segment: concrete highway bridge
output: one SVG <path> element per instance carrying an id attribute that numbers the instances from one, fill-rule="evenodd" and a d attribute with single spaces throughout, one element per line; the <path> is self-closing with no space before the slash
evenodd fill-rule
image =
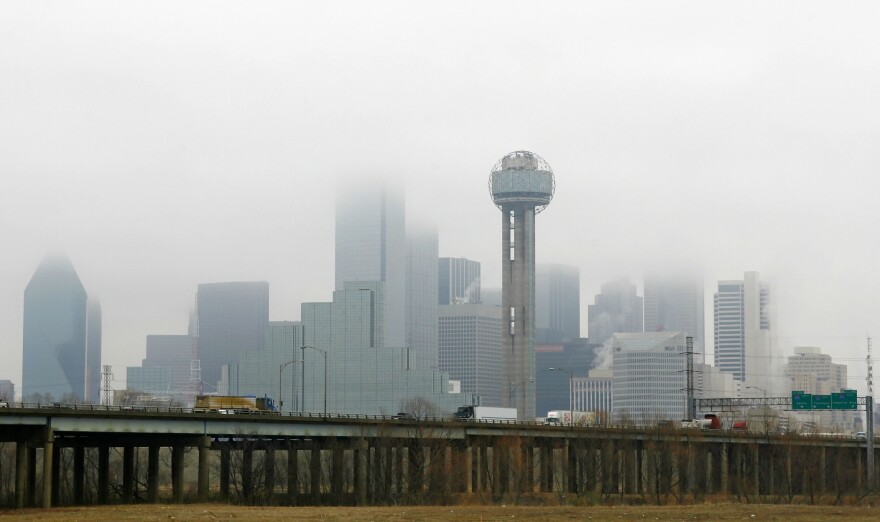
<path id="1" fill-rule="evenodd" d="M 551 426 L 534 423 L 463 422 L 446 419 L 405 420 L 379 416 L 240 414 L 201 413 L 186 409 L 11 404 L 0 410 L 0 442 L 15 443 L 14 495 L 16 507 L 69 504 L 147 501 L 226 500 L 252 501 L 256 491 L 262 491 L 264 502 L 292 504 L 359 505 L 411 502 L 441 503 L 467 493 L 492 502 L 537 494 L 666 497 L 720 495 L 788 497 L 804 495 L 857 495 L 876 490 L 866 479 L 869 464 L 877 477 L 878 462 L 866 463 L 864 439 L 665 428 Z M 159 479 L 170 475 L 170 488 Z"/>

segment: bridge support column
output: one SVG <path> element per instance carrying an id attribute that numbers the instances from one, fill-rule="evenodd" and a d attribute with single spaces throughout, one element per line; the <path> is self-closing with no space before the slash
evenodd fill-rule
<path id="1" fill-rule="evenodd" d="M 624 450 L 625 468 L 625 488 L 624 492 L 627 494 L 634 494 L 638 493 L 638 450 L 634 448 L 627 448 Z"/>
<path id="2" fill-rule="evenodd" d="M 134 452 L 135 448 L 130 446 L 125 446 L 123 449 L 123 466 L 122 489 L 122 499 L 123 503 L 131 503 L 133 498 L 133 492 L 134 456 Z"/>
<path id="3" fill-rule="evenodd" d="M 52 507 L 53 476 L 54 434 L 52 428 L 46 428 L 44 435 L 43 448 L 43 476 L 42 508 L 47 509 Z"/>
<path id="4" fill-rule="evenodd" d="M 74 458 L 73 467 L 73 502 L 77 505 L 82 505 L 84 502 L 84 486 L 85 464 L 85 448 L 81 446 L 73 447 L 73 454 Z"/>
<path id="5" fill-rule="evenodd" d="M 715 456 L 708 445 L 705 449 L 705 492 L 707 495 L 715 492 L 714 469 L 715 465 L 714 462 Z"/>
<path id="6" fill-rule="evenodd" d="M 719 463 L 720 465 L 720 492 L 723 496 L 729 494 L 729 447 L 728 443 L 722 443 L 720 451 Z"/>
<path id="7" fill-rule="evenodd" d="M 367 505 L 367 471 L 369 451 L 369 446 L 366 440 L 359 440 L 355 452 L 355 465 L 356 471 L 355 475 L 356 489 L 356 501 L 359 506 L 363 506 Z"/>
<path id="8" fill-rule="evenodd" d="M 336 506 L 341 504 L 343 488 L 344 449 L 337 440 L 337 442 L 331 453 L 332 460 L 331 485 L 331 490 L 333 497 L 332 501 Z"/>
<path id="9" fill-rule="evenodd" d="M 760 471 L 760 445 L 755 445 L 752 452 L 752 471 L 754 487 L 753 488 L 753 492 L 755 495 L 759 495 L 761 490 Z"/>
<path id="10" fill-rule="evenodd" d="M 787 446 L 786 449 L 785 472 L 786 474 L 786 483 L 789 495 L 794 494 L 792 480 L 793 479 L 792 472 L 792 450 L 791 446 Z"/>
<path id="11" fill-rule="evenodd" d="M 199 438 L 198 445 L 198 502 L 208 502 L 210 486 L 209 461 L 212 438 L 205 436 Z"/>
<path id="12" fill-rule="evenodd" d="M 109 454 L 110 450 L 109 446 L 104 445 L 98 447 L 98 490 L 97 495 L 99 504 L 105 504 L 109 503 Z"/>
<path id="13" fill-rule="evenodd" d="M 321 501 L 321 449 L 320 444 L 317 440 L 313 440 L 311 450 L 310 477 L 311 485 L 310 487 L 311 501 L 313 505 L 320 505 Z"/>
<path id="14" fill-rule="evenodd" d="M 58 444 L 53 444 L 52 463 L 52 481 L 51 502 L 52 506 L 60 506 L 61 465 L 62 459 L 62 449 Z"/>
<path id="15" fill-rule="evenodd" d="M 474 470 L 473 461 L 473 449 L 470 444 L 466 441 L 467 446 L 464 450 L 465 488 L 465 493 L 473 493 L 474 489 L 473 470 Z"/>
<path id="16" fill-rule="evenodd" d="M 160 448 L 156 446 L 149 446 L 148 451 L 147 478 L 147 496 L 148 502 L 154 503 L 158 502 L 159 476 L 159 456 Z"/>
<path id="17" fill-rule="evenodd" d="M 270 504 L 274 504 L 275 482 L 275 452 L 274 448 L 267 448 L 264 452 L 264 486 L 266 501 Z"/>
<path id="18" fill-rule="evenodd" d="M 28 455 L 26 442 L 20 440 L 16 442 L 16 480 L 15 487 L 16 509 L 23 509 L 25 506 L 26 492 L 28 465 L 27 459 Z"/>
<path id="19" fill-rule="evenodd" d="M 297 495 L 299 490 L 298 479 L 298 451 L 292 446 L 292 442 L 289 442 L 290 445 L 287 451 L 287 491 L 288 503 L 291 505 L 297 505 Z"/>
<path id="20" fill-rule="evenodd" d="M 222 500 L 229 501 L 230 483 L 231 453 L 231 447 L 223 447 L 220 451 L 220 475 L 219 479 L 220 485 L 220 496 Z"/>
<path id="21" fill-rule="evenodd" d="M 861 493 L 862 487 L 862 477 L 863 473 L 862 452 L 857 449 L 855 453 L 856 457 L 856 469 L 857 467 L 856 476 L 856 490 Z"/>
<path id="22" fill-rule="evenodd" d="M 182 503 L 184 494 L 184 485 L 183 481 L 184 471 L 184 446 L 174 446 L 172 449 L 172 460 L 171 465 L 173 502 L 178 503 Z"/>
<path id="23" fill-rule="evenodd" d="M 572 467 L 570 460 L 573 453 L 570 447 L 570 438 L 565 438 L 561 450 L 561 456 L 560 471 L 562 476 L 561 485 L 562 492 L 566 494 L 572 492 L 574 488 L 574 482 L 573 469 L 576 469 L 576 465 Z"/>
<path id="24" fill-rule="evenodd" d="M 27 506 L 37 506 L 37 500 L 36 479 L 37 471 L 37 447 L 32 447 L 27 449 L 28 456 L 27 469 L 27 485 L 26 489 L 27 493 Z"/>
<path id="25" fill-rule="evenodd" d="M 827 472 L 826 463 L 826 449 L 824 446 L 820 448 L 820 459 L 818 476 L 819 480 L 818 488 L 820 494 L 824 494 L 826 491 L 826 476 Z"/>
<path id="26" fill-rule="evenodd" d="M 241 472 L 242 492 L 245 502 L 250 502 L 253 494 L 253 450 L 250 446 L 242 450 Z"/>

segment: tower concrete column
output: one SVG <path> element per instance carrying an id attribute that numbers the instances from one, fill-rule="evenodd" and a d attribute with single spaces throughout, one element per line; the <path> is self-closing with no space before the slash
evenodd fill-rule
<path id="1" fill-rule="evenodd" d="M 535 266 L 535 214 L 550 204 L 555 188 L 552 170 L 540 156 L 526 151 L 516 151 L 505 156 L 494 166 L 490 175 L 490 189 L 493 200 L 502 213 L 502 372 L 504 389 L 503 406 L 516 408 L 520 420 L 535 420 L 534 290 Z"/>

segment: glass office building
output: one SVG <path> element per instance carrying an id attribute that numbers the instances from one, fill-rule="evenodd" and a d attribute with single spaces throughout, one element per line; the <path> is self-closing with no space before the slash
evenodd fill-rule
<path id="1" fill-rule="evenodd" d="M 44 400 L 49 394 L 53 400 L 85 400 L 87 391 L 86 376 L 88 332 L 87 325 L 87 293 L 68 258 L 50 256 L 43 260 L 32 277 L 24 292 L 23 339 L 22 396 L 26 401 L 34 394 L 40 394 Z M 100 337 L 100 330 L 91 333 Z"/>

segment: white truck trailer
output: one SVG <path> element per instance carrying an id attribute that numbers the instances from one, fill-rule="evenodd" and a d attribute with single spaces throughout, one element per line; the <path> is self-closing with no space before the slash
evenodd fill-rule
<path id="1" fill-rule="evenodd" d="M 484 406 L 462 406 L 454 413 L 454 417 L 458 420 L 469 421 L 517 421 L 517 408 L 492 407 Z"/>
<path id="2" fill-rule="evenodd" d="M 596 414 L 593 412 L 561 410 L 548 411 L 545 423 L 550 425 L 565 426 L 573 425 L 578 426 L 582 426 L 595 424 Z"/>

